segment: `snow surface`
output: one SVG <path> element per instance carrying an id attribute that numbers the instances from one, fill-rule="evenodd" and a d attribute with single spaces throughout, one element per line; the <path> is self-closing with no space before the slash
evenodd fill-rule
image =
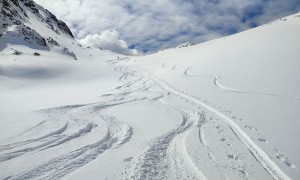
<path id="1" fill-rule="evenodd" d="M 254 29 L 231 36 L 192 46 L 165 50 L 155 54 L 139 57 L 128 57 L 95 48 L 80 47 L 75 40 L 63 35 L 56 37 L 56 41 L 76 54 L 77 60 L 60 49 L 52 47 L 48 50 L 30 48 L 20 44 L 7 43 L 0 55 L 0 179 L 163 179 L 299 179 L 300 154 L 299 132 L 300 122 L 300 83 L 298 79 L 300 75 L 300 53 L 299 49 L 300 17 L 299 13 Z M 54 33 L 32 18 L 33 25 L 42 36 L 55 37 Z M 14 50 L 21 51 L 22 55 L 12 55 Z M 32 56 L 33 52 L 39 52 L 41 56 Z"/>

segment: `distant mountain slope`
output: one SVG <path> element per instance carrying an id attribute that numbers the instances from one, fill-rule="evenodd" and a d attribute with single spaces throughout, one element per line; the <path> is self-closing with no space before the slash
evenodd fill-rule
<path id="1" fill-rule="evenodd" d="M 16 52 L 19 46 L 27 47 L 31 49 L 47 51 L 52 51 L 69 56 L 77 60 L 76 54 L 83 54 L 77 52 L 81 50 L 85 49 L 74 37 L 71 31 L 67 25 L 62 21 L 56 18 L 56 16 L 31 0 L 1 0 L 0 3 L 0 51 L 8 49 Z"/>
<path id="2" fill-rule="evenodd" d="M 34 1 L 30 0 L 2 0 L 2 2 L 0 5 L 2 10 L 1 11 L 0 15 L 1 19 L 1 23 L 0 25 L 5 28 L 5 27 L 13 25 L 28 25 L 29 22 L 30 24 L 30 17 L 34 17 L 38 19 L 42 22 L 43 22 L 47 23 L 48 27 L 58 34 L 63 33 L 71 37 L 71 38 L 75 38 L 74 37 L 72 33 L 66 24 L 62 21 L 57 19 L 55 15 L 54 15 L 46 9 L 36 4 Z M 30 27 L 34 29 L 36 27 Z"/>
<path id="3" fill-rule="evenodd" d="M 47 46 L 46 40 L 51 43 L 50 38 L 54 37 L 47 37 L 47 35 L 58 36 L 62 35 L 69 38 L 74 38 L 73 34 L 68 27 L 64 22 L 57 19 L 52 13 L 38 5 L 34 2 L 30 0 L 2 0 L 0 4 L 1 10 L 0 14 L 1 42 L 4 42 L 4 38 L 6 43 L 14 43 L 12 44 L 24 43 L 29 46 L 33 48 L 38 48 L 38 46 Z M 40 26 L 44 26 L 48 28 L 48 31 L 43 32 Z"/>
<path id="4" fill-rule="evenodd" d="M 188 47 L 196 45 L 195 44 L 191 42 L 187 42 L 185 43 L 184 43 L 176 47 L 177 48 L 183 48 Z"/>

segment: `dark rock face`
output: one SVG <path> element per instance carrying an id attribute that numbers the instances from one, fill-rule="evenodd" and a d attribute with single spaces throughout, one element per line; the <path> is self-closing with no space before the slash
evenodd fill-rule
<path id="1" fill-rule="evenodd" d="M 72 33 L 66 24 L 62 21 L 58 20 L 57 23 L 59 28 L 63 31 L 69 35 L 73 38 L 74 38 L 73 34 Z"/>
<path id="2" fill-rule="evenodd" d="M 7 0 L 2 0 L 2 5 L 1 16 L 5 17 L 3 18 L 8 18 L 9 20 L 13 20 L 13 18 L 17 17 L 21 17 L 18 13 L 16 9 L 12 8 L 11 4 L 9 2 L 11 1 Z M 13 1 L 12 0 L 13 4 L 14 4 L 18 7 L 20 7 L 18 1 L 17 2 Z"/>
<path id="3" fill-rule="evenodd" d="M 21 55 L 22 53 L 20 51 L 14 50 L 12 54 L 15 55 Z"/>
<path id="4" fill-rule="evenodd" d="M 74 38 L 72 33 L 68 26 L 64 22 L 60 20 L 53 14 L 47 10 L 37 4 L 32 0 L 0 0 L 0 41 L 4 43 L 4 48 L 6 44 L 22 45 L 38 50 L 48 50 L 52 49 L 59 52 L 63 53 L 77 60 L 77 58 L 74 52 L 66 47 L 65 47 L 63 42 L 59 41 L 66 38 Z M 18 56 L 22 53 L 16 50 L 12 53 Z M 35 56 L 41 56 L 36 52 L 32 54 Z M 62 37 L 58 36 L 65 35 Z"/>
<path id="5" fill-rule="evenodd" d="M 50 37 L 48 38 L 47 39 L 48 44 L 55 46 L 60 47 L 59 43 L 52 38 Z"/>
<path id="6" fill-rule="evenodd" d="M 187 43 L 182 44 L 176 47 L 178 48 L 182 48 L 192 46 L 196 45 L 195 44 L 191 42 L 187 42 Z"/>
<path id="7" fill-rule="evenodd" d="M 62 47 L 63 51 L 68 55 L 72 57 L 76 60 L 77 60 L 77 58 L 74 52 L 65 47 Z"/>
<path id="8" fill-rule="evenodd" d="M 16 6 L 20 7 L 18 0 L 12 0 L 10 1 L 16 5 Z"/>
<path id="9" fill-rule="evenodd" d="M 32 13 L 40 20 L 47 23 L 49 28 L 53 30 L 56 34 L 60 34 L 63 33 L 67 35 L 72 38 L 74 38 L 74 37 L 71 31 L 67 25 L 62 21 L 58 20 L 55 15 L 52 14 L 52 13 L 38 5 L 33 1 L 31 0 L 0 0 L 0 8 L 1 6 L 0 15 L 0 28 L 6 28 L 11 25 L 21 25 L 29 19 L 26 18 L 29 18 L 27 13 L 31 12 Z M 42 11 L 45 13 L 40 13 L 40 11 Z"/>
<path id="10" fill-rule="evenodd" d="M 28 0 L 24 2 L 24 4 L 25 6 L 30 8 L 32 12 L 38 14 L 39 12 L 37 8 L 35 6 L 34 2 L 30 0 Z"/>
<path id="11" fill-rule="evenodd" d="M 52 28 L 53 28 L 53 25 L 51 25 L 51 22 L 53 22 L 57 23 L 59 29 L 67 34 L 71 37 L 74 38 L 74 37 L 71 31 L 67 25 L 62 21 L 57 19 L 57 17 L 53 14 L 47 10 L 46 10 L 48 14 L 48 17 L 46 19 L 47 24 Z"/>
<path id="12" fill-rule="evenodd" d="M 35 56 L 40 56 L 40 54 L 36 52 L 32 54 Z"/>
<path id="13" fill-rule="evenodd" d="M 8 0 L 2 0 L 3 7 L 9 7 L 10 6 L 8 2 Z"/>
<path id="14" fill-rule="evenodd" d="M 21 33 L 24 37 L 24 39 L 27 43 L 31 43 L 34 42 L 39 45 L 43 46 L 47 46 L 46 41 L 43 37 L 41 37 L 33 30 L 27 27 L 28 28 L 22 28 L 20 31 L 20 35 Z"/>
<path id="15" fill-rule="evenodd" d="M 50 12 L 51 11 L 45 10 L 48 12 L 49 16 L 49 18 L 53 20 L 55 22 L 59 21 L 58 20 L 55 15 Z"/>

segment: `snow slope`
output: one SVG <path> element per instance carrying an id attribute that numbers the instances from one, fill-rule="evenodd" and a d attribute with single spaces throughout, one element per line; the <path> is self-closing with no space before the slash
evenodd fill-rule
<path id="1" fill-rule="evenodd" d="M 141 57 L 128 57 L 95 48 L 82 47 L 71 37 L 65 34 L 58 36 L 34 15 L 29 18 L 33 29 L 42 37 L 51 37 L 62 46 L 56 48 L 47 42 L 46 50 L 0 37 L 0 44 L 3 48 L 0 53 L 0 179 L 163 179 L 299 179 L 300 152 L 299 131 L 300 84 L 297 80 L 300 74 L 299 47 L 300 15 L 296 14 L 272 23 L 234 35 L 201 44 L 162 51 L 158 53 Z M 63 51 L 63 47 L 67 48 L 75 54 L 77 59 Z M 12 55 L 13 50 L 21 51 L 22 55 Z M 32 52 L 38 52 L 41 56 L 33 56 Z"/>

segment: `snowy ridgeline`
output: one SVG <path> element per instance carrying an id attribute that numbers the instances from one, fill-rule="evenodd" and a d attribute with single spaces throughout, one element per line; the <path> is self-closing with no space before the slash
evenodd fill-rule
<path id="1" fill-rule="evenodd" d="M 7 13 L 16 11 L 16 16 L 11 17 L 1 13 L 2 28 L 4 20 L 8 25 L 1 29 L 0 49 L 0 179 L 199 179 L 299 179 L 300 175 L 299 169 L 300 163 L 299 151 L 300 83 L 296 80 L 300 75 L 299 29 L 300 25 L 299 14 L 292 15 L 276 22 L 231 36 L 196 45 L 188 43 L 177 48 L 142 57 L 128 57 L 95 48 L 84 48 L 65 30 L 61 29 L 55 16 L 33 2 L 28 1 L 2 1 L 1 8 Z"/>
<path id="2" fill-rule="evenodd" d="M 1 37 L 0 51 L 1 51 L 8 47 L 10 44 L 30 47 L 32 49 L 47 51 L 51 50 L 71 57 L 77 59 L 73 51 L 69 48 L 76 45 L 80 47 L 81 46 L 74 38 L 70 30 L 65 23 L 57 19 L 52 13 L 38 5 L 32 1 L 28 0 L 20 1 L 13 1 L 3 0 L 0 5 L 1 6 L 0 21 L 0 39 Z"/>

